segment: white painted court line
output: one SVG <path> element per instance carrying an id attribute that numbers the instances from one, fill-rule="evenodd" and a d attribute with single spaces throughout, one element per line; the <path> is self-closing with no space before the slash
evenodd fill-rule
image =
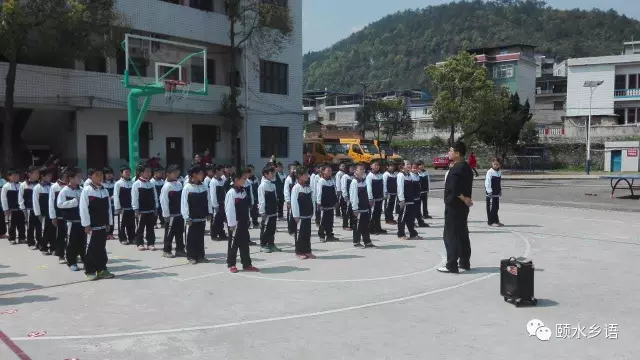
<path id="1" fill-rule="evenodd" d="M 32 341 L 55 340 L 84 340 L 125 337 L 142 336 L 169 334 L 220 329 L 240 326 L 266 323 L 304 318 L 308 318 L 334 314 L 392 304 L 420 298 L 456 289 L 491 278 L 500 274 L 498 273 L 492 273 L 487 275 L 453 285 L 409 296 L 336 309 L 323 311 L 284 316 L 261 319 L 242 321 L 213 325 L 157 330 L 131 332 L 111 333 L 105 334 L 39 337 L 34 338 L 26 337 L 17 337 L 11 339 L 14 341 Z M 531 245 L 527 238 L 517 232 L 511 231 L 525 241 L 525 250 L 520 257 L 526 258 L 530 255 Z M 455 276 L 447 274 L 442 276 Z"/>

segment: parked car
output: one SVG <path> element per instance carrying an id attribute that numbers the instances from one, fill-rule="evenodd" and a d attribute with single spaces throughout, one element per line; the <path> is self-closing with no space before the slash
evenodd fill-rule
<path id="1" fill-rule="evenodd" d="M 447 169 L 449 168 L 449 164 L 451 161 L 448 156 L 447 154 L 442 154 L 442 155 L 434 157 L 432 161 L 433 168 L 436 169 Z"/>

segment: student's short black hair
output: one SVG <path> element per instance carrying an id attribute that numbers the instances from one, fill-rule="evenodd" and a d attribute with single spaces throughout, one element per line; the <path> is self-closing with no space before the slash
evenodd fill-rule
<path id="1" fill-rule="evenodd" d="M 300 166 L 296 167 L 296 174 L 298 177 L 303 175 L 308 174 L 308 169 L 304 166 Z"/>
<path id="2" fill-rule="evenodd" d="M 49 174 L 53 174 L 53 173 L 55 170 L 51 168 L 45 167 L 41 167 L 39 170 L 41 176 L 45 176 Z"/>
<path id="3" fill-rule="evenodd" d="M 148 169 L 151 170 L 151 167 L 149 165 L 145 164 L 139 164 L 137 167 L 136 171 L 139 173 L 141 173 Z"/>
<path id="4" fill-rule="evenodd" d="M 297 166 L 303 165 L 298 161 L 297 160 L 293 162 L 292 165 Z"/>
<path id="5" fill-rule="evenodd" d="M 79 172 L 79 169 L 74 167 L 69 167 L 65 169 L 65 176 L 69 177 L 67 178 L 72 178 L 76 176 Z"/>
<path id="6" fill-rule="evenodd" d="M 153 173 L 155 174 L 157 173 L 161 173 L 165 171 L 162 167 L 158 167 L 158 168 L 153 169 Z"/>
<path id="7" fill-rule="evenodd" d="M 370 163 L 370 165 L 376 164 L 376 163 L 380 165 L 382 165 L 380 159 L 373 159 Z"/>
<path id="8" fill-rule="evenodd" d="M 255 169 L 255 167 L 251 164 L 247 165 L 247 168 Z"/>
<path id="9" fill-rule="evenodd" d="M 466 155 L 467 151 L 467 147 L 465 143 L 460 140 L 458 140 L 453 144 L 452 148 L 454 151 L 459 153 L 461 157 L 467 156 Z"/>
<path id="10" fill-rule="evenodd" d="M 226 169 L 230 169 L 232 166 L 229 164 L 225 164 L 224 167 Z"/>
<path id="11" fill-rule="evenodd" d="M 265 175 L 269 173 L 271 173 L 275 172 L 275 168 L 272 166 L 267 166 L 262 169 L 262 174 Z"/>
<path id="12" fill-rule="evenodd" d="M 178 164 L 172 164 L 168 166 L 166 171 L 167 173 L 180 172 L 181 170 Z"/>
<path id="13" fill-rule="evenodd" d="M 102 169 L 98 168 L 89 168 L 87 172 L 87 175 L 90 176 L 97 172 L 102 172 Z"/>
<path id="14" fill-rule="evenodd" d="M 253 169 L 250 165 L 246 167 L 245 167 L 240 174 L 242 175 L 251 174 L 253 173 Z"/>
<path id="15" fill-rule="evenodd" d="M 188 171 L 188 174 L 190 177 L 198 173 L 203 172 L 203 170 L 201 166 L 196 165 L 196 166 L 191 167 Z"/>
<path id="16" fill-rule="evenodd" d="M 215 164 L 214 171 L 216 172 L 221 171 L 225 168 L 222 165 L 218 164 L 216 166 Z"/>
<path id="17" fill-rule="evenodd" d="M 365 168 L 366 170 L 367 165 L 365 163 L 359 162 L 360 163 L 356 163 L 354 168 L 361 167 Z"/>
<path id="18" fill-rule="evenodd" d="M 107 174 L 113 174 L 114 172 L 112 168 L 107 166 L 103 169 L 103 173 L 106 175 Z"/>
<path id="19" fill-rule="evenodd" d="M 207 171 L 212 171 L 214 170 L 214 166 L 211 164 L 206 164 L 205 169 Z"/>
<path id="20" fill-rule="evenodd" d="M 8 169 L 6 173 L 7 175 L 8 176 L 18 174 L 21 172 L 17 169 L 11 168 L 9 169 Z"/>
<path id="21" fill-rule="evenodd" d="M 131 171 L 131 168 L 128 166 L 121 166 L 119 170 L 120 174 L 124 173 L 122 172 L 129 170 L 127 171 Z"/>
<path id="22" fill-rule="evenodd" d="M 495 162 L 499 162 L 497 163 L 502 164 L 502 159 L 498 157 L 494 157 L 492 161 Z"/>
<path id="23" fill-rule="evenodd" d="M 278 161 L 274 164 L 278 167 L 282 167 L 284 165 L 280 162 Z"/>
<path id="24" fill-rule="evenodd" d="M 37 172 L 41 171 L 39 170 L 41 169 L 36 166 L 31 166 L 27 169 L 27 173 L 31 174 L 32 173 Z"/>
<path id="25" fill-rule="evenodd" d="M 420 160 L 416 162 L 416 165 L 419 166 L 423 166 L 425 165 L 424 161 Z"/>
<path id="26" fill-rule="evenodd" d="M 288 168 L 291 169 L 295 169 L 298 165 L 294 163 L 292 163 L 288 165 Z"/>

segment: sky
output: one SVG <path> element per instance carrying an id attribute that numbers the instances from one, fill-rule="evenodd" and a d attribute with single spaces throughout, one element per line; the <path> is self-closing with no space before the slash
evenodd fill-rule
<path id="1" fill-rule="evenodd" d="M 324 49 L 386 15 L 398 11 L 409 9 L 423 8 L 430 5 L 436 5 L 451 2 L 446 0 L 312 0 L 302 0 L 303 8 L 303 49 L 305 53 Z M 584 9 L 600 8 L 606 10 L 612 8 L 620 13 L 640 20 L 640 7 L 637 0 L 546 0 L 547 4 L 553 7 L 564 9 L 570 9 L 578 7 Z"/>

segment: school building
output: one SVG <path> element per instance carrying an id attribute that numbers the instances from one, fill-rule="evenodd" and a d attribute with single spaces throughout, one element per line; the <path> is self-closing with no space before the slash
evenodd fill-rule
<path id="1" fill-rule="evenodd" d="M 155 95 L 140 131 L 140 156 L 142 161 L 160 155 L 162 165 L 177 163 L 186 168 L 194 154 L 209 149 L 215 163 L 230 163 L 234 153 L 245 163 L 261 166 L 274 154 L 283 164 L 302 159 L 302 114 L 300 107 L 302 96 L 302 1 L 281 1 L 279 5 L 290 7 L 293 20 L 293 35 L 282 51 L 267 59 L 249 51 L 237 57 L 240 71 L 235 72 L 229 61 L 229 21 L 225 13 L 224 0 L 116 0 L 116 7 L 125 17 L 136 34 L 206 47 L 208 51 L 206 62 L 209 94 L 205 96 L 192 96 L 168 106 L 163 95 Z M 126 99 L 128 92 L 121 83 L 125 66 L 124 51 L 115 58 L 99 58 L 83 61 L 79 59 L 65 68 L 59 68 L 19 64 L 15 89 L 14 153 L 22 165 L 31 163 L 32 155 L 44 157 L 51 153 L 60 155 L 63 162 L 84 168 L 107 165 L 116 168 L 127 163 L 128 155 Z M 245 120 L 233 150 L 230 124 L 219 115 L 223 95 L 229 92 L 233 85 L 241 90 L 240 102 L 245 106 Z M 183 68 L 187 81 L 193 80 L 202 69 Z M 0 61 L 0 78 L 5 78 L 9 66 Z M 151 67 L 140 69 L 148 77 L 154 77 Z M 5 84 L 0 87 L 0 102 L 4 104 Z"/>

